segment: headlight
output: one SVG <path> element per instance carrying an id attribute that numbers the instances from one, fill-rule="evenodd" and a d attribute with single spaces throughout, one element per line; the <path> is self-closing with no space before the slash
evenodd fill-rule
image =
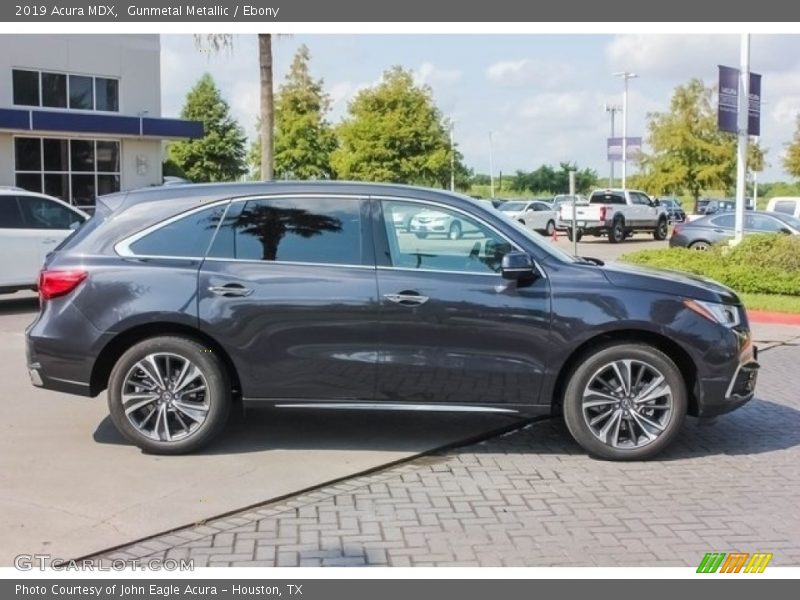
<path id="1" fill-rule="evenodd" d="M 691 310 L 710 320 L 731 328 L 740 324 L 739 310 L 736 306 L 692 299 L 686 299 L 683 304 Z"/>

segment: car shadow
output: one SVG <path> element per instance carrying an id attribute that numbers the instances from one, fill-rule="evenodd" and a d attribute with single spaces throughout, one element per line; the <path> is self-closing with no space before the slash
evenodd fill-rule
<path id="1" fill-rule="evenodd" d="M 39 309 L 39 301 L 38 296 L 17 296 L 10 295 L 8 296 L 0 296 L 0 316 L 5 315 L 11 315 L 29 313 L 36 313 Z"/>
<path id="2" fill-rule="evenodd" d="M 241 412 L 234 411 L 224 433 L 198 455 L 222 455 L 283 449 L 296 450 L 376 450 L 414 453 L 435 448 L 450 447 L 449 452 L 563 455 L 586 455 L 585 451 L 573 440 L 561 418 L 522 419 L 516 416 L 458 413 L 279 409 L 249 407 Z M 766 453 L 800 446 L 800 410 L 768 400 L 756 399 L 743 408 L 712 420 L 687 418 L 675 441 L 655 459 L 662 462 L 720 455 L 738 456 Z M 98 425 L 92 437 L 98 444 L 133 445 L 116 430 L 107 416 Z"/>
<path id="3" fill-rule="evenodd" d="M 526 421 L 517 416 L 479 413 L 452 413 L 340 410 L 284 409 L 249 406 L 243 410 L 233 410 L 223 433 L 207 447 L 194 454 L 201 455 L 222 455 L 275 450 L 373 450 L 415 453 L 456 443 L 466 443 L 519 426 Z M 94 441 L 101 444 L 134 445 L 118 432 L 108 415 L 98 424 L 93 435 Z"/>

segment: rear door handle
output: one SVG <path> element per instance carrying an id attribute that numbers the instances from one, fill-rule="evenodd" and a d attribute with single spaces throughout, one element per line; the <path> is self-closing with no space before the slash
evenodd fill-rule
<path id="1" fill-rule="evenodd" d="M 404 291 L 397 294 L 384 294 L 383 297 L 392 302 L 405 306 L 415 306 L 425 304 L 429 299 L 429 297 L 421 295 L 416 292 L 410 291 Z"/>
<path id="2" fill-rule="evenodd" d="M 239 284 L 232 283 L 221 286 L 209 286 L 208 291 L 216 295 L 224 297 L 247 297 L 254 291 Z"/>
<path id="3" fill-rule="evenodd" d="M 60 240 L 53 238 L 51 239 L 47 239 L 43 240 L 42 244 L 53 244 L 58 242 Z"/>

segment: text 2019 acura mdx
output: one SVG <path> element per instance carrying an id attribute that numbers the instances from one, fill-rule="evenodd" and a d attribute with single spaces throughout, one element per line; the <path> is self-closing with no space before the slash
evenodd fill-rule
<path id="1" fill-rule="evenodd" d="M 110 414 L 119 430 L 142 449 L 156 453 L 182 453 L 197 449 L 221 432 L 233 400 L 264 401 L 278 407 L 464 410 L 563 415 L 570 433 L 590 454 L 611 459 L 639 459 L 652 456 L 672 441 L 686 414 L 709 417 L 730 411 L 752 399 L 758 366 L 744 308 L 734 292 L 709 280 L 567 256 L 518 224 L 468 198 L 441 191 L 393 185 L 321 182 L 189 185 L 141 190 L 102 197 L 93 217 L 49 256 L 40 277 L 41 313 L 27 331 L 28 368 L 35 386 L 93 397 L 107 389 Z M 460 236 L 425 236 L 396 226 L 395 216 L 433 211 L 458 224 Z"/>

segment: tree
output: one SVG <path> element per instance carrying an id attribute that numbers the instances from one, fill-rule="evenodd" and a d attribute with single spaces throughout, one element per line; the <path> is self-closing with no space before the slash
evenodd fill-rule
<path id="1" fill-rule="evenodd" d="M 245 135 L 242 129 L 231 116 L 228 104 L 222 97 L 211 76 L 206 73 L 188 93 L 181 114 L 181 118 L 202 121 L 205 135 L 201 138 L 176 142 L 169 145 L 169 158 L 190 180 L 198 182 L 219 181 L 228 181 L 237 178 L 246 172 L 245 159 Z"/>
<path id="2" fill-rule="evenodd" d="M 673 193 L 685 190 L 694 198 L 696 211 L 698 198 L 705 189 L 719 189 L 730 190 L 735 184 L 736 162 L 736 135 L 718 131 L 715 110 L 712 103 L 713 89 L 705 86 L 701 79 L 693 79 L 686 84 L 677 87 L 673 94 L 668 112 L 648 115 L 649 145 L 652 154 L 643 154 L 641 160 L 643 171 L 640 181 L 652 194 Z M 763 153 L 757 144 L 750 144 L 748 165 L 757 168 L 763 163 Z"/>
<path id="3" fill-rule="evenodd" d="M 800 180 L 800 115 L 798 115 L 796 129 L 792 141 L 787 146 L 787 150 L 783 162 L 785 170 L 793 177 Z"/>
<path id="4" fill-rule="evenodd" d="M 336 140 L 332 127 L 325 117 L 330 109 L 330 99 L 323 89 L 323 80 L 313 80 L 309 71 L 310 52 L 304 44 L 296 53 L 285 81 L 280 87 L 275 99 L 275 171 L 280 176 L 301 179 L 318 179 L 329 178 L 333 175 L 330 161 L 332 152 L 336 146 Z M 250 151 L 250 162 L 259 170 L 261 162 L 261 145 L 259 140 Z"/>
<path id="5" fill-rule="evenodd" d="M 435 105 L 430 87 L 415 85 L 411 72 L 397 66 L 385 72 L 381 83 L 358 93 L 348 106 L 348 115 L 336 130 L 340 145 L 332 155 L 332 163 L 337 178 L 370 181 L 380 181 L 450 187 L 451 153 L 449 135 L 441 114 Z M 454 148 L 457 179 L 461 185 L 467 185 L 468 173 L 463 166 L 461 154 Z"/>
<path id="6" fill-rule="evenodd" d="M 272 52 L 272 34 L 258 34 L 260 90 L 260 114 L 259 118 L 260 130 L 261 158 L 260 173 L 263 179 L 268 181 L 273 179 L 273 161 L 274 146 L 273 142 L 274 128 L 274 102 Z M 197 34 L 195 38 L 196 44 L 202 49 L 215 52 L 233 47 L 233 36 L 229 34 Z"/>
<path id="7" fill-rule="evenodd" d="M 548 165 L 543 165 L 534 171 L 528 172 L 517 170 L 511 184 L 512 189 L 519 192 L 527 192 L 535 194 L 565 194 L 569 192 L 569 171 L 576 171 L 576 192 L 581 193 L 588 192 L 597 182 L 597 173 L 593 170 L 588 168 L 580 169 L 575 164 L 562 162 L 557 169 Z"/>

